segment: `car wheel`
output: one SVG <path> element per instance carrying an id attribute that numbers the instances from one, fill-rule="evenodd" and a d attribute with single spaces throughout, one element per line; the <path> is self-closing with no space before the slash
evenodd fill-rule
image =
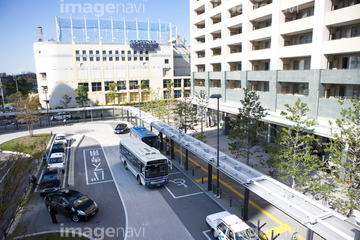
<path id="1" fill-rule="evenodd" d="M 71 220 L 74 222 L 79 222 L 80 220 L 79 216 L 76 214 L 72 214 L 71 216 Z"/>
<path id="2" fill-rule="evenodd" d="M 138 180 L 139 185 L 142 185 L 140 176 L 138 174 L 137 178 L 137 182 Z"/>
<path id="3" fill-rule="evenodd" d="M 218 239 L 218 235 L 217 237 L 215 229 L 211 229 L 211 231 L 215 239 Z"/>
<path id="4" fill-rule="evenodd" d="M 128 169 L 127 164 L 128 163 L 124 162 L 124 166 L 127 171 Z"/>

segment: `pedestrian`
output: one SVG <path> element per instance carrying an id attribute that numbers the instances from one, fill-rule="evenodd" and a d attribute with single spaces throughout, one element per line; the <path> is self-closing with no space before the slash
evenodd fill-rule
<path id="1" fill-rule="evenodd" d="M 64 125 L 67 125 L 67 122 L 65 117 L 63 120 Z"/>
<path id="2" fill-rule="evenodd" d="M 53 201 L 52 201 L 49 206 L 49 211 L 53 224 L 60 224 L 57 220 L 56 216 L 58 213 L 56 203 Z"/>
<path id="3" fill-rule="evenodd" d="M 39 185 L 37 184 L 37 180 L 36 176 L 29 171 L 29 184 L 32 184 L 34 186 Z"/>
<path id="4" fill-rule="evenodd" d="M 45 168 L 46 166 L 46 154 L 44 154 L 43 157 L 43 164 Z"/>

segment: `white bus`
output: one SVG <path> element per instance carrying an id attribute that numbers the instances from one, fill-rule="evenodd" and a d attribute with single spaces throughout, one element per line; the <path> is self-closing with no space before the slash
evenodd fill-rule
<path id="1" fill-rule="evenodd" d="M 169 164 L 171 168 L 171 162 L 155 148 L 151 147 L 142 141 L 136 138 L 130 138 L 126 139 L 121 139 L 119 146 L 120 158 L 124 165 L 137 179 L 140 185 L 142 185 L 148 188 L 157 186 L 161 186 L 167 184 L 169 180 L 168 175 L 168 170 Z"/>

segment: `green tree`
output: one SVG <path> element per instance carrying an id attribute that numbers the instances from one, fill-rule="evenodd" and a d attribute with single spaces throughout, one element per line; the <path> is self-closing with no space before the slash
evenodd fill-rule
<path id="1" fill-rule="evenodd" d="M 70 95 L 65 94 L 62 98 L 62 100 L 60 100 L 61 106 L 62 104 L 64 108 L 68 108 L 68 106 L 71 101 L 72 97 L 68 96 Z"/>
<path id="2" fill-rule="evenodd" d="M 263 124 L 259 121 L 266 116 L 265 109 L 261 105 L 259 101 L 259 97 L 256 93 L 244 88 L 244 99 L 240 100 L 242 107 L 239 108 L 239 112 L 236 119 L 231 120 L 232 129 L 228 138 L 235 141 L 229 144 L 229 149 L 237 158 L 241 157 L 246 159 L 247 165 L 250 165 L 250 156 L 255 155 L 262 150 L 261 148 L 265 146 L 266 142 L 265 137 L 260 135 L 263 133 Z M 256 156 L 261 158 L 261 155 Z"/>
<path id="3" fill-rule="evenodd" d="M 360 210 L 360 192 L 357 188 L 359 187 L 357 181 L 360 181 L 360 103 L 359 98 L 355 96 L 350 99 L 352 106 L 341 110 L 342 119 L 336 119 L 335 124 L 340 130 L 340 132 L 336 132 L 332 130 L 333 139 L 326 145 L 326 150 L 329 154 L 331 163 L 334 171 L 337 175 L 338 178 L 337 183 L 340 194 L 332 195 L 332 199 L 337 203 L 337 207 L 341 212 L 345 213 L 354 209 Z M 339 101 L 342 106 L 345 101 Z M 331 126 L 334 123 L 330 122 Z"/>
<path id="4" fill-rule="evenodd" d="M 174 106 L 173 112 L 174 110 L 174 122 L 176 127 L 180 130 L 184 131 L 185 134 L 189 130 L 195 130 L 195 126 L 197 126 L 196 110 L 196 106 L 192 104 L 192 102 L 190 98 L 185 98 L 183 99 L 179 99 L 177 104 L 175 108 Z"/>
<path id="5" fill-rule="evenodd" d="M 29 97 L 21 99 L 19 102 L 20 107 L 21 111 L 17 112 L 15 116 L 18 121 L 26 122 L 29 132 L 30 136 L 33 136 L 33 129 L 34 125 L 40 122 L 41 115 L 40 110 L 39 110 L 41 106 L 39 102 L 39 97 L 37 96 L 33 97 L 29 96 Z"/>
<path id="6" fill-rule="evenodd" d="M 88 92 L 86 88 L 82 85 L 78 85 L 78 86 L 75 91 L 76 91 L 77 95 L 75 98 L 77 105 L 80 106 L 84 107 L 90 100 L 88 97 Z"/>
<path id="7" fill-rule="evenodd" d="M 23 96 L 27 96 L 30 91 L 32 90 L 33 86 L 33 82 L 32 78 L 29 78 L 27 79 L 21 76 L 20 75 L 17 79 L 18 90 Z"/>
<path id="8" fill-rule="evenodd" d="M 113 115 L 115 118 L 114 110 L 115 104 L 115 100 L 119 95 L 119 93 L 117 91 L 117 83 L 115 82 L 109 84 L 109 93 L 106 94 L 106 95 L 113 103 Z"/>
<path id="9" fill-rule="evenodd" d="M 205 90 L 200 90 L 200 92 L 195 92 L 195 96 L 198 107 L 198 113 L 200 114 L 201 130 L 199 136 L 196 138 L 205 143 L 207 142 L 205 139 L 207 135 L 204 135 L 203 125 L 204 119 L 206 112 L 207 107 L 209 103 L 209 98 L 207 95 Z"/>
<path id="10" fill-rule="evenodd" d="M 153 114 L 155 116 L 160 120 L 164 120 L 167 115 L 168 111 L 167 110 L 167 104 L 165 100 L 163 99 L 161 90 L 159 88 L 153 93 L 154 97 L 154 104 L 152 109 L 155 110 Z"/>
<path id="11" fill-rule="evenodd" d="M 311 180 L 310 175 L 311 171 L 321 169 L 321 162 L 316 154 L 317 150 L 313 147 L 318 141 L 312 133 L 312 127 L 316 124 L 315 120 L 307 117 L 309 110 L 306 103 L 302 103 L 299 98 L 296 102 L 294 107 L 290 107 L 289 104 L 285 104 L 287 112 L 282 111 L 281 114 L 283 116 L 288 120 L 292 122 L 292 125 L 288 127 L 282 127 L 278 134 L 277 138 L 275 140 L 275 147 L 271 149 L 270 158 L 268 161 L 269 167 L 276 169 L 269 173 L 275 177 L 279 176 L 295 189 L 298 182 L 302 187 L 309 185 Z"/>

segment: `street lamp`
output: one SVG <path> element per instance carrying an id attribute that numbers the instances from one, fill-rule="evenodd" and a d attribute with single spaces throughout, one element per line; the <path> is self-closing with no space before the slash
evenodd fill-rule
<path id="1" fill-rule="evenodd" d="M 139 91 L 139 105 L 138 103 L 139 111 L 139 115 L 140 125 L 142 125 L 141 122 L 141 106 L 140 108 L 141 104 L 140 106 L 141 91 L 141 85 L 139 84 L 134 86 L 138 87 Z"/>
<path id="2" fill-rule="evenodd" d="M 43 86 L 42 89 L 43 87 L 43 91 L 45 94 L 45 100 L 47 112 L 48 123 L 50 126 L 50 122 L 49 115 L 48 106 L 49 100 L 47 100 L 47 86 Z"/>
<path id="3" fill-rule="evenodd" d="M 218 196 L 220 184 L 219 186 L 219 121 L 219 99 L 222 98 L 221 94 L 213 94 L 208 98 L 216 98 L 217 100 L 217 196 Z"/>

